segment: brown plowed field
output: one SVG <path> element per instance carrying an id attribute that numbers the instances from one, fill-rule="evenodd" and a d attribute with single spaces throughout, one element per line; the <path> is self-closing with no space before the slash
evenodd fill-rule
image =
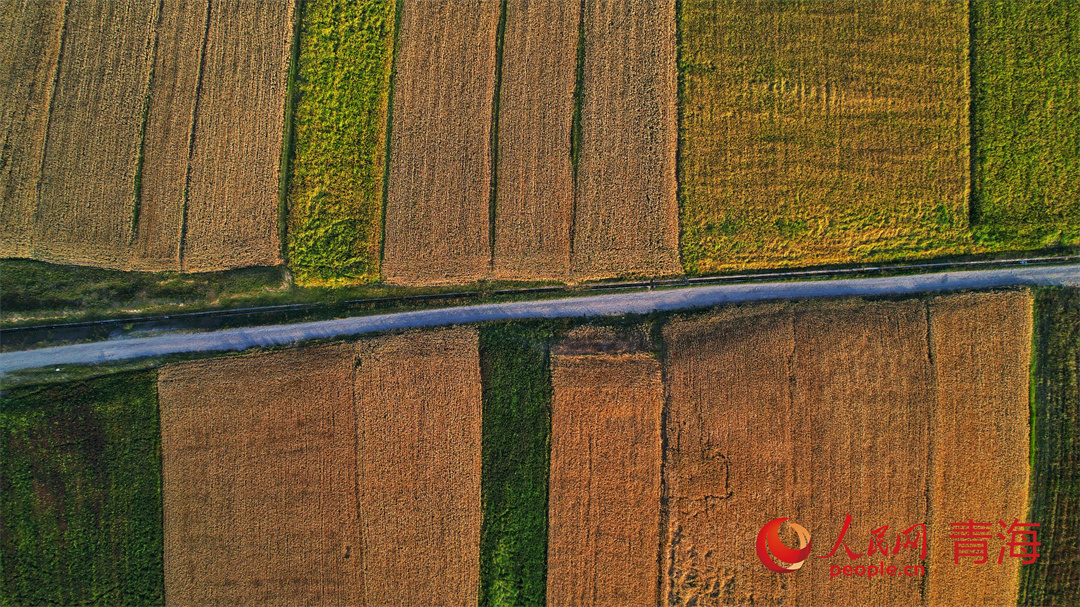
<path id="1" fill-rule="evenodd" d="M 649 353 L 609 355 L 553 355 L 552 360 L 552 423 L 550 473 L 547 603 L 551 605 L 643 605 L 657 602 L 660 513 L 660 417 L 664 399 L 660 363 Z"/>
<path id="2" fill-rule="evenodd" d="M 958 295 L 936 299 L 930 303 L 931 351 L 937 373 L 937 389 L 930 435 L 932 450 L 930 485 L 931 554 L 926 601 L 928 605 L 1017 604 L 1019 561 L 1006 553 L 1002 564 L 996 564 L 1002 542 L 997 537 L 988 540 L 989 557 L 986 565 L 976 565 L 970 556 L 955 565 L 951 524 L 971 520 L 991 524 L 990 534 L 1003 531 L 997 521 L 1026 523 L 1029 470 L 1029 379 L 1032 323 L 1032 299 L 1024 293 Z"/>
<path id="3" fill-rule="evenodd" d="M 153 59 L 153 75 L 150 85 L 143 151 L 144 156 L 137 237 L 133 253 L 133 264 L 137 269 L 154 270 L 178 269 L 184 194 L 193 125 L 195 120 L 195 102 L 207 16 L 208 0 L 190 1 L 166 0 L 158 23 L 156 49 Z"/>
<path id="4" fill-rule="evenodd" d="M 360 534 L 356 494 L 357 472 L 353 385 L 353 347 L 343 345 L 164 366 L 159 375 L 163 463 L 165 599 L 169 605 L 252 605 L 259 604 L 334 605 L 357 604 L 362 601 Z"/>
<path id="5" fill-rule="evenodd" d="M 259 3 L 250 5 L 227 2 L 211 4 L 191 161 L 182 258 L 184 270 L 205 271 L 244 266 L 281 264 L 278 230 L 278 197 L 286 86 L 295 1 Z"/>
<path id="6" fill-rule="evenodd" d="M 498 179 L 493 267 L 494 277 L 509 279 L 567 278 L 570 268 L 570 232 L 573 219 L 573 169 L 571 163 L 571 134 L 576 73 L 578 33 L 581 5 L 573 2 L 507 2 L 499 112 Z"/>
<path id="7" fill-rule="evenodd" d="M 58 57 L 65 7 L 63 3 L 28 0 L 4 0 L 0 6 L 0 257 L 25 257 L 31 254 L 31 239 L 37 202 L 37 180 L 40 172 L 53 79 Z"/>
<path id="8" fill-rule="evenodd" d="M 132 234 L 135 198 L 134 184 L 150 55 L 158 4 L 146 2 L 72 2 L 68 8 L 43 160 L 32 255 L 39 259 L 118 268 L 125 267 Z"/>
<path id="9" fill-rule="evenodd" d="M 490 230 L 491 125 L 495 75 L 496 40 L 500 3 L 475 0 L 443 0 L 427 2 L 407 2 L 402 5 L 399 39 L 395 65 L 391 154 L 385 224 L 383 278 L 392 283 L 423 284 L 463 282 L 479 278 L 488 271 L 491 259 Z"/>
<path id="10" fill-rule="evenodd" d="M 576 189 L 576 210 L 572 248 L 572 273 L 579 278 L 632 274 L 660 275 L 681 273 L 678 251 L 678 211 L 676 195 L 677 91 L 675 36 L 675 0 L 636 2 L 629 0 L 606 0 L 585 3 L 585 32 L 584 92 L 581 123 L 581 146 Z"/>
<path id="11" fill-rule="evenodd" d="M 1025 519 L 1027 464 L 1027 379 L 1031 318 L 1028 294 L 941 297 L 928 307 L 919 301 L 759 307 L 672 322 L 664 329 L 669 410 L 665 478 L 668 511 L 665 591 L 670 604 L 772 603 L 905 605 L 928 604 L 993 604 L 1015 602 L 1016 564 L 987 567 L 953 565 L 949 523 L 968 519 Z M 794 575 L 768 572 L 753 554 L 757 533 L 767 521 L 785 516 L 809 529 L 814 549 L 805 569 Z M 830 579 L 830 566 L 878 564 L 900 566 L 918 563 L 928 567 L 928 575 L 877 579 Z M 925 562 L 910 548 L 893 555 L 897 534 L 920 522 L 928 525 L 930 552 Z M 888 555 L 867 555 L 872 531 L 884 525 Z M 813 558 L 830 554 L 848 514 L 853 519 L 843 541 L 859 558 L 851 560 L 842 545 L 831 558 Z"/>
<path id="12" fill-rule="evenodd" d="M 481 437 L 481 390 L 478 337 L 474 328 L 401 334 L 362 342 L 357 346 L 358 362 L 355 389 L 358 426 L 359 495 L 364 576 L 364 603 L 371 605 L 461 605 L 476 604 L 479 580 Z"/>

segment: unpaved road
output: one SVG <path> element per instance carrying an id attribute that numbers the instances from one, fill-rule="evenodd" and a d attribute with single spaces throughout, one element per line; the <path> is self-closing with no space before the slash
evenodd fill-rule
<path id="1" fill-rule="evenodd" d="M 311 340 L 350 336 L 383 331 L 504 320 L 614 315 L 700 308 L 723 304 L 781 299 L 797 299 L 848 296 L 903 295 L 928 292 L 1020 286 L 1080 286 L 1080 264 L 1011 268 L 876 278 L 718 285 L 526 302 L 478 305 L 303 323 L 240 328 L 201 333 L 180 333 L 154 337 L 123 339 L 0 353 L 0 374 L 24 369 L 73 364 L 100 364 L 108 362 L 195 352 L 241 351 L 249 348 L 288 345 Z"/>

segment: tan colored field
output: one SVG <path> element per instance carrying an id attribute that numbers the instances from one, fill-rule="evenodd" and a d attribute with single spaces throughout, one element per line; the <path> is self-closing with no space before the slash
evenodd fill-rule
<path id="1" fill-rule="evenodd" d="M 36 259 L 120 268 L 125 266 L 132 235 L 135 200 L 134 183 L 140 142 L 141 118 L 149 74 L 148 56 L 153 38 L 158 6 L 153 3 L 77 2 L 67 5 L 62 47 L 48 122 L 48 130 L 42 164 L 32 254 Z"/>
<path id="2" fill-rule="evenodd" d="M 131 260 L 135 268 L 149 270 L 179 269 L 184 200 L 196 107 L 195 92 L 198 88 L 209 0 L 192 1 L 166 0 L 158 22 L 155 54 L 153 58 L 153 77 L 150 84 L 143 149 L 144 158 L 137 233 Z"/>
<path id="3" fill-rule="evenodd" d="M 549 489 L 547 603 L 551 605 L 643 605 L 657 602 L 660 513 L 660 417 L 664 401 L 660 364 L 650 353 L 588 354 L 552 354 L 552 427 Z"/>
<path id="4" fill-rule="evenodd" d="M 837 0 L 799 4 L 687 0 L 680 15 L 685 70 L 681 160 L 683 260 L 689 272 L 711 272 L 730 268 L 829 263 L 947 253 L 971 247 L 967 228 L 968 152 L 968 20 L 966 3 L 898 0 L 869 3 L 858 0 Z"/>
<path id="5" fill-rule="evenodd" d="M 0 5 L 0 257 L 25 257 L 31 255 L 31 236 L 34 229 L 34 216 L 37 206 L 37 179 L 40 172 L 48 115 L 64 17 L 64 5 L 57 2 L 43 2 L 32 0 L 4 0 Z"/>
<path id="6" fill-rule="evenodd" d="M 955 565 L 951 524 L 969 521 L 990 523 L 990 534 L 1003 532 L 997 521 L 1026 523 L 1029 473 L 1029 382 L 1033 301 L 1026 293 L 977 294 L 942 297 L 929 303 L 931 354 L 936 368 L 937 388 L 930 437 L 933 455 L 929 488 L 931 564 L 925 598 L 928 605 L 984 604 L 1016 604 L 1020 561 L 1005 554 L 1002 565 L 997 564 L 1001 542 L 997 537 L 988 540 L 989 556 L 987 565 L 974 565 L 970 556 Z"/>
<path id="7" fill-rule="evenodd" d="M 407 2 L 402 5 L 392 105 L 393 120 L 382 278 L 391 283 L 427 284 L 465 282 L 484 276 L 490 265 L 491 127 L 495 69 L 495 46 L 500 7 L 498 2 L 440 0 L 429 2 Z"/>
<path id="8" fill-rule="evenodd" d="M 678 250 L 678 209 L 676 197 L 677 91 L 675 36 L 675 0 L 636 2 L 629 0 L 585 2 L 585 34 L 584 92 L 581 122 L 581 139 L 571 263 L 573 276 L 580 278 L 633 274 L 660 275 L 681 273 Z"/>
<path id="9" fill-rule="evenodd" d="M 167 604 L 190 605 L 295 604 L 299 605 L 356 604 L 362 602 L 362 555 L 357 503 L 356 424 L 353 399 L 353 347 L 345 345 L 168 365 L 159 372 L 159 397 L 162 426 L 165 594 Z"/>
<path id="10" fill-rule="evenodd" d="M 476 603 L 479 580 L 479 549 L 481 522 L 481 386 L 477 332 L 472 327 L 389 336 L 359 343 L 355 390 L 358 434 L 358 484 L 364 576 L 364 605 L 467 605 Z"/>
<path id="11" fill-rule="evenodd" d="M 573 169 L 571 163 L 571 137 L 576 72 L 578 35 L 581 7 L 577 2 L 507 2 L 499 112 L 498 180 L 492 275 L 507 279 L 568 278 L 570 269 L 570 241 L 574 210 Z"/>
<path id="12" fill-rule="evenodd" d="M 953 564 L 949 523 L 967 519 L 1023 518 L 1027 491 L 1027 374 L 1031 324 L 1030 299 L 1026 293 L 944 297 L 927 306 L 919 301 L 761 306 L 672 322 L 665 328 L 669 412 L 665 477 L 668 505 L 665 591 L 671 604 L 767 603 L 772 604 L 998 604 L 1016 601 L 1016 563 L 990 568 Z M 753 553 L 756 535 L 766 521 L 786 516 L 810 530 L 814 555 L 798 574 L 775 574 L 762 567 Z M 830 566 L 879 564 L 893 565 L 923 564 L 928 577 L 830 578 Z M 930 552 L 925 562 L 910 548 L 893 555 L 898 534 L 919 523 L 928 525 Z M 831 552 L 848 514 L 853 520 L 843 542 L 860 558 L 851 561 L 842 545 L 832 558 L 816 559 Z M 873 530 L 883 526 L 888 555 L 867 555 Z"/>
<path id="13" fill-rule="evenodd" d="M 203 70 L 201 75 L 187 194 L 182 264 L 183 270 L 206 271 L 231 267 L 281 264 L 278 232 L 278 195 L 286 86 L 295 0 L 261 4 L 211 3 Z"/>

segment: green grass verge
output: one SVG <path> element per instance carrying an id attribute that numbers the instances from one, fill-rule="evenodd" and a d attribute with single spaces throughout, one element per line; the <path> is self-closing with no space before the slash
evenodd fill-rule
<path id="1" fill-rule="evenodd" d="M 1047 289 L 1036 292 L 1035 307 L 1032 408 L 1032 469 L 1029 522 L 1039 523 L 1040 556 L 1032 564 L 1021 566 L 1020 605 L 1080 605 L 1080 564 L 1076 551 L 1080 541 L 1080 289 Z"/>
<path id="2" fill-rule="evenodd" d="M 1080 185 L 1080 4 L 1072 0 L 1050 0 L 1015 2 L 980 0 L 971 2 L 972 50 L 972 220 L 976 240 L 994 248 L 1025 248 L 1080 243 L 1080 204 L 1076 203 Z"/>
<path id="3" fill-rule="evenodd" d="M 482 327 L 480 334 L 480 352 L 483 392 L 482 500 L 484 516 L 481 543 L 479 604 L 484 605 L 544 605 L 546 592 L 547 513 L 551 391 L 549 352 L 553 331 L 547 323 L 501 323 Z"/>
<path id="4" fill-rule="evenodd" d="M 155 372 L 116 374 L 90 381 L 43 388 L 20 388 L 4 394 L 0 422 L 0 555 L 3 564 L 0 603 L 7 605 L 56 604 L 164 604 L 164 590 L 160 447 L 160 436 Z"/>
<path id="5" fill-rule="evenodd" d="M 287 257 L 295 278 L 299 283 L 318 284 L 329 282 L 370 282 L 378 279 L 381 230 L 381 200 L 384 163 L 386 118 L 393 45 L 395 3 L 391 0 L 348 2 L 341 0 L 308 0 L 305 4 L 300 36 L 300 51 L 296 82 L 299 98 L 295 113 L 287 228 Z"/>

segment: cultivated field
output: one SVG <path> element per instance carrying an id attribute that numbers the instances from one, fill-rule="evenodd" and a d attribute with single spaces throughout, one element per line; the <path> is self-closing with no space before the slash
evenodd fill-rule
<path id="1" fill-rule="evenodd" d="M 349 344 L 171 365 L 160 370 L 158 387 L 161 410 L 164 523 L 165 602 L 169 604 L 227 605 L 285 603 L 302 605 L 355 604 L 363 601 L 361 527 L 358 520 L 356 430 L 353 395 L 353 349 Z"/>
<path id="2" fill-rule="evenodd" d="M 394 79 L 390 160 L 382 275 L 389 283 L 434 284 L 472 281 L 486 274 L 490 265 L 491 134 L 496 62 L 496 36 L 501 4 L 495 2 L 438 0 L 426 3 L 403 3 Z"/>
<path id="3" fill-rule="evenodd" d="M 618 606 L 656 603 L 660 517 L 660 418 L 663 402 L 660 362 L 648 352 L 629 352 L 614 354 L 577 354 L 572 347 L 552 353 L 552 401 L 547 605 L 613 604 Z"/>
<path id="4" fill-rule="evenodd" d="M 64 5 L 56 2 L 5 0 L 0 5 L 0 257 L 30 257 L 38 197 L 37 184 L 48 125 L 47 121 L 60 45 L 60 34 L 64 18 Z"/>
<path id="5" fill-rule="evenodd" d="M 925 599 L 930 605 L 1016 603 L 1020 560 L 1007 557 L 999 566 L 997 550 L 991 550 L 992 568 L 953 565 L 953 543 L 949 540 L 950 524 L 971 519 L 992 524 L 993 534 L 1004 531 L 997 522 L 1028 522 L 1029 446 L 1029 384 L 1033 301 L 1027 293 L 992 294 L 977 294 L 943 297 L 929 301 L 931 358 L 935 364 L 936 396 L 931 419 L 930 444 L 933 459 L 929 481 L 930 529 L 929 575 Z"/>
<path id="6" fill-rule="evenodd" d="M 395 3 L 389 0 L 374 0 L 358 3 L 339 0 L 323 0 L 304 3 L 297 78 L 299 101 L 294 120 L 294 148 L 288 204 L 288 262 L 296 280 L 303 284 L 317 284 L 339 280 L 368 282 L 379 278 L 386 117 L 392 57 Z"/>
<path id="7" fill-rule="evenodd" d="M 660 275 L 681 273 L 678 251 L 678 210 L 676 194 L 677 90 L 675 31 L 675 1 L 635 2 L 628 0 L 585 2 L 584 15 L 585 42 L 580 147 L 577 170 L 571 263 L 571 274 L 578 279 L 631 274 Z"/>
<path id="8" fill-rule="evenodd" d="M 688 273 L 707 272 L 736 268 L 815 264 L 940 254 L 970 249 L 967 233 L 968 148 L 967 11 L 964 3 L 925 0 L 872 3 L 849 0 L 794 5 L 693 0 L 683 3 L 681 19 L 683 73 L 681 175 L 682 260 Z"/>
<path id="9" fill-rule="evenodd" d="M 506 28 L 502 59 L 502 74 L 498 112 L 498 155 L 495 229 L 492 276 L 508 279 L 567 279 L 570 271 L 571 227 L 574 221 L 574 175 L 571 160 L 571 148 L 581 5 L 569 2 L 507 2 L 506 7 Z"/>
<path id="10" fill-rule="evenodd" d="M 355 387 L 359 474 L 357 482 L 362 543 L 359 558 L 363 558 L 363 604 L 444 605 L 475 604 L 479 582 L 479 552 L 481 521 L 481 388 L 477 330 L 462 328 L 392 336 L 359 343 L 357 350 L 358 364 Z"/>

